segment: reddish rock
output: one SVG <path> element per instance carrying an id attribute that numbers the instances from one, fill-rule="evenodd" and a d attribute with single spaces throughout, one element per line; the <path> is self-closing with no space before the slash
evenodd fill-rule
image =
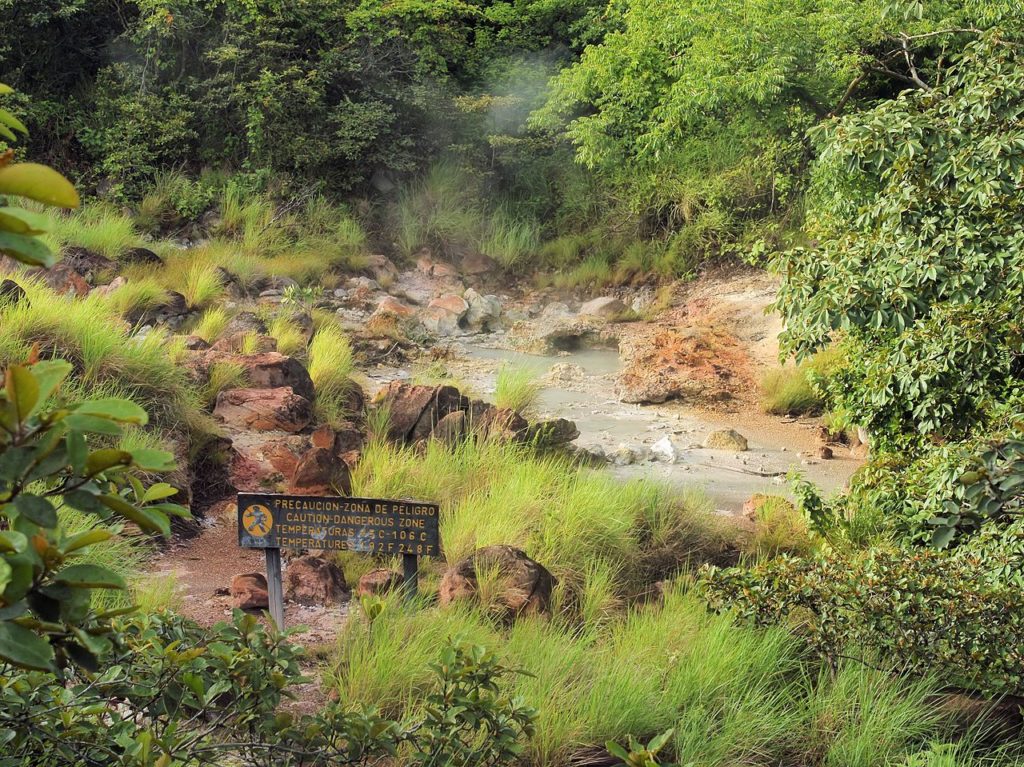
<path id="1" fill-rule="evenodd" d="M 293 433 L 300 431 L 309 425 L 313 417 L 312 406 L 308 399 L 296 394 L 288 386 L 268 389 L 245 388 L 222 391 L 217 398 L 214 414 L 226 424 L 239 428 L 261 431 L 282 431 Z"/>
<path id="2" fill-rule="evenodd" d="M 232 579 L 229 590 L 233 607 L 238 609 L 251 610 L 265 609 L 269 607 L 268 586 L 266 578 L 262 573 L 253 572 L 235 575 Z"/>
<path id="3" fill-rule="evenodd" d="M 428 305 L 429 308 L 439 308 L 454 314 L 460 320 L 465 316 L 469 308 L 469 304 L 463 297 L 451 294 L 446 294 L 432 300 Z"/>
<path id="4" fill-rule="evenodd" d="M 209 368 L 216 362 L 234 362 L 240 364 L 245 370 L 246 378 L 251 388 L 260 389 L 291 388 L 295 394 L 310 401 L 315 397 L 314 385 L 305 367 L 297 359 L 274 352 L 269 352 L 252 355 L 240 355 L 210 349 L 194 356 L 189 360 L 188 365 L 197 379 L 204 380 L 208 377 Z"/>
<path id="5" fill-rule="evenodd" d="M 333 449 L 314 447 L 302 456 L 295 468 L 291 480 L 291 488 L 297 492 L 312 494 L 323 493 L 336 489 L 347 495 L 351 492 L 351 481 L 347 465 L 341 459 Z"/>
<path id="6" fill-rule="evenodd" d="M 391 296 L 385 296 L 377 305 L 375 313 L 386 314 L 391 314 L 401 318 L 408 318 L 413 316 L 415 312 L 412 308 L 402 303 L 397 299 Z"/>
<path id="7" fill-rule="evenodd" d="M 336 564 L 320 556 L 311 555 L 290 559 L 284 573 L 285 598 L 290 601 L 305 605 L 315 605 L 332 606 L 342 601 L 348 594 L 348 587 L 342 572 Z"/>
<path id="8" fill-rule="evenodd" d="M 375 569 L 361 576 L 356 591 L 356 596 L 360 597 L 388 593 L 401 587 L 403 580 L 400 573 L 386 569 Z"/>
<path id="9" fill-rule="evenodd" d="M 770 496 L 762 493 L 755 493 L 745 501 L 742 507 L 742 514 L 746 517 L 752 520 L 756 520 L 757 513 L 760 508 Z"/>
<path id="10" fill-rule="evenodd" d="M 311 443 L 314 447 L 319 448 L 333 450 L 335 446 L 336 434 L 334 430 L 328 425 L 322 425 L 312 432 L 310 437 Z"/>
<path id="11" fill-rule="evenodd" d="M 444 443 L 450 445 L 461 441 L 468 431 L 468 417 L 465 411 L 458 410 L 449 413 L 439 420 L 433 429 L 431 437 Z"/>
<path id="12" fill-rule="evenodd" d="M 379 281 L 383 278 L 386 279 L 393 278 L 398 275 L 398 270 L 394 263 L 386 256 L 379 254 L 375 254 L 366 257 L 367 267 L 373 275 L 375 280 Z"/>
<path id="13" fill-rule="evenodd" d="M 460 329 L 459 322 L 459 315 L 439 306 L 430 305 L 419 313 L 418 318 L 420 322 L 427 331 L 437 336 L 449 336 L 458 334 Z"/>
<path id="14" fill-rule="evenodd" d="M 458 563 L 444 574 L 439 587 L 439 601 L 442 606 L 461 600 L 475 598 L 478 591 L 477 570 L 496 574 L 500 584 L 496 589 L 496 604 L 487 607 L 498 607 L 507 619 L 525 615 L 549 612 L 552 591 L 557 581 L 543 566 L 529 558 L 523 551 L 509 546 L 497 545 L 476 550 L 474 554 Z"/>
<path id="15" fill-rule="evenodd" d="M 473 422 L 473 429 L 487 439 L 496 439 L 506 441 L 522 441 L 526 439 L 529 431 L 529 425 L 525 418 L 512 409 L 504 408 L 488 407 Z"/>
<path id="16" fill-rule="evenodd" d="M 815 454 L 819 459 L 826 460 L 831 460 L 834 456 L 832 448 L 826 445 L 821 445 L 816 448 Z"/>
<path id="17" fill-rule="evenodd" d="M 276 351 L 277 341 L 273 337 L 262 335 L 249 331 L 224 335 L 209 347 L 216 351 L 240 354 L 247 344 L 251 344 L 253 353 L 260 354 Z M 254 336 L 256 341 L 251 341 Z"/>
<path id="18" fill-rule="evenodd" d="M 106 257 L 82 247 L 76 246 L 67 246 L 61 250 L 60 265 L 67 267 L 83 277 L 93 279 L 100 274 L 113 272 L 117 264 Z"/>
<path id="19" fill-rule="evenodd" d="M 435 262 L 433 267 L 432 276 L 440 278 L 457 279 L 459 276 L 459 272 L 453 265 L 443 262 Z"/>
<path id="20" fill-rule="evenodd" d="M 48 286 L 57 293 L 63 295 L 69 294 L 78 297 L 84 297 L 89 293 L 90 287 L 86 280 L 76 271 L 64 263 L 59 263 L 49 269 L 38 272 Z"/>
<path id="21" fill-rule="evenodd" d="M 209 349 L 210 347 L 209 343 L 204 339 L 195 335 L 190 335 L 184 339 L 184 345 L 187 350 L 194 351 L 199 351 Z"/>
<path id="22" fill-rule="evenodd" d="M 442 418 L 452 412 L 466 409 L 468 401 L 456 388 L 449 386 L 432 386 L 410 385 L 395 381 L 382 391 L 378 400 L 380 406 L 386 408 L 389 414 L 388 440 L 399 442 L 412 442 L 429 437 L 433 429 Z"/>

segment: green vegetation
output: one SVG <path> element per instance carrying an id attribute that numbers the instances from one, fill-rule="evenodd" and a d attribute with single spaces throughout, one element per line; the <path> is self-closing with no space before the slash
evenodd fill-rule
<path id="1" fill-rule="evenodd" d="M 842 350 L 834 348 L 823 350 L 794 366 L 785 366 L 767 372 L 761 379 L 761 392 L 762 406 L 766 412 L 781 415 L 820 414 L 825 401 L 822 390 L 826 387 L 829 379 L 841 366 Z"/>
<path id="2" fill-rule="evenodd" d="M 111 205 L 97 204 L 90 204 L 79 212 L 57 218 L 52 232 L 46 237 L 55 251 L 64 246 L 72 246 L 84 248 L 114 261 L 118 260 L 127 249 L 141 245 L 141 238 L 137 232 L 132 218 Z"/>
<path id="3" fill-rule="evenodd" d="M 497 407 L 508 408 L 522 414 L 530 415 L 536 409 L 541 389 L 541 383 L 538 378 L 536 371 L 526 366 L 515 366 L 507 364 L 501 367 L 496 377 L 494 403 Z"/>
<path id="4" fill-rule="evenodd" d="M 336 324 L 328 324 L 317 329 L 310 342 L 308 351 L 310 376 L 316 389 L 316 398 L 315 407 L 318 417 L 325 422 L 335 424 L 351 416 L 350 406 L 352 390 L 355 385 L 351 378 L 354 364 L 353 353 L 348 339 Z"/>

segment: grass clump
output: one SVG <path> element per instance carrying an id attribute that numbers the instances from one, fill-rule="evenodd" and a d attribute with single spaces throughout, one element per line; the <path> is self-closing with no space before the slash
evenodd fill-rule
<path id="1" fill-rule="evenodd" d="M 217 306 L 206 310 L 202 315 L 192 331 L 193 335 L 198 336 L 208 343 L 213 344 L 224 332 L 232 319 L 230 313 L 222 307 Z"/>
<path id="2" fill-rule="evenodd" d="M 168 292 L 155 278 L 130 278 L 126 283 L 109 294 L 106 300 L 113 310 L 122 317 L 135 318 L 148 311 L 153 310 L 165 304 L 168 299 Z"/>
<path id="3" fill-rule="evenodd" d="M 117 260 L 127 249 L 141 245 L 142 240 L 134 227 L 132 219 L 112 205 L 100 203 L 95 203 L 83 207 L 80 211 L 55 218 L 55 226 L 45 239 L 56 249 L 66 246 L 75 246 L 82 247 L 112 260 Z"/>
<path id="4" fill-rule="evenodd" d="M 745 549 L 746 553 L 758 558 L 770 558 L 783 554 L 798 556 L 810 555 L 815 549 L 815 542 L 806 518 L 789 500 L 780 496 L 768 495 L 760 498 L 755 511 L 755 528 L 750 540 L 746 542 Z"/>
<path id="5" fill-rule="evenodd" d="M 347 412 L 348 395 L 355 384 L 350 378 L 354 365 L 353 351 L 347 337 L 334 323 L 323 325 L 316 330 L 309 345 L 309 372 L 316 391 L 315 408 L 318 416 L 322 421 L 333 424 L 342 421 L 351 414 Z"/>
<path id="6" fill-rule="evenodd" d="M 841 365 L 840 352 L 833 347 L 822 351 L 798 365 L 784 367 L 768 371 L 761 379 L 761 396 L 762 406 L 765 412 L 778 415 L 807 415 L 821 413 L 824 403 L 820 382 L 834 372 Z"/>
<path id="7" fill-rule="evenodd" d="M 517 215 L 506 207 L 501 207 L 492 215 L 485 235 L 480 242 L 479 246 L 482 253 L 494 259 L 506 268 L 513 268 L 521 265 L 538 250 L 540 242 L 540 224 L 534 219 Z"/>
<path id="8" fill-rule="evenodd" d="M 206 307 L 224 294 L 225 288 L 220 274 L 214 265 L 197 261 L 189 266 L 185 274 L 185 278 L 180 291 L 185 298 L 188 307 L 193 309 Z"/>
<path id="9" fill-rule="evenodd" d="M 535 410 L 543 387 L 535 371 L 529 367 L 509 365 L 502 366 L 497 375 L 495 387 L 494 404 L 500 408 L 508 408 L 522 414 L 532 414 Z"/>
<path id="10" fill-rule="evenodd" d="M 306 350 L 306 337 L 301 328 L 288 318 L 283 316 L 276 316 L 270 323 L 268 327 L 269 335 L 275 339 L 278 353 L 290 356 L 302 356 Z"/>
<path id="11" fill-rule="evenodd" d="M 218 396 L 223 390 L 245 387 L 247 380 L 245 368 L 241 363 L 232 361 L 217 361 L 210 366 L 208 378 L 203 390 L 203 399 L 207 407 L 212 407 L 216 402 Z"/>

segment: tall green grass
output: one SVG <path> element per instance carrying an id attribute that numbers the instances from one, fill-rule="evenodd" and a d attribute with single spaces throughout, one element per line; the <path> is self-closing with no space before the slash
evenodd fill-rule
<path id="1" fill-rule="evenodd" d="M 494 404 L 500 408 L 508 408 L 525 415 L 532 415 L 536 409 L 542 389 L 542 385 L 535 371 L 529 367 L 506 364 L 500 368 L 496 377 L 496 385 L 494 399 Z"/>
<path id="2" fill-rule="evenodd" d="M 516 214 L 504 205 L 491 215 L 484 235 L 479 244 L 482 253 L 492 258 L 507 268 L 520 267 L 536 254 L 540 244 L 540 226 L 536 219 Z"/>
<path id="3" fill-rule="evenodd" d="M 101 203 L 92 203 L 73 213 L 56 217 L 54 229 L 44 237 L 55 250 L 65 245 L 82 247 L 116 261 L 127 249 L 140 245 L 142 241 L 130 217 L 112 205 Z"/>
<path id="4" fill-rule="evenodd" d="M 355 384 L 350 377 L 354 367 L 354 360 L 351 346 L 347 337 L 335 323 L 324 325 L 315 331 L 310 343 L 308 352 L 309 362 L 308 370 L 316 391 L 315 409 L 319 418 L 328 423 L 337 423 L 352 415 L 346 409 L 347 396 Z"/>
<path id="5" fill-rule="evenodd" d="M 927 682 L 907 683 L 852 664 L 841 664 L 835 674 L 802 664 L 799 642 L 782 629 L 756 630 L 735 626 L 729 616 L 710 615 L 684 586 L 669 587 L 663 604 L 636 608 L 602 626 L 582 629 L 559 620 L 524 619 L 503 630 L 479 611 L 463 606 L 428 610 L 392 599 L 371 626 L 352 619 L 339 642 L 338 659 L 326 678 L 344 700 L 374 705 L 395 716 L 417 710 L 429 685 L 429 665 L 439 645 L 456 636 L 494 648 L 510 666 L 526 672 L 509 680 L 510 690 L 538 710 L 537 735 L 527 744 L 526 763 L 540 767 L 564 767 L 583 753 L 631 735 L 644 739 L 673 728 L 670 749 L 677 763 L 715 767 L 742 765 L 877 767 L 896 765 L 925 746 L 929 737 L 946 734 L 930 700 L 935 688 Z"/>
<path id="6" fill-rule="evenodd" d="M 768 371 L 761 379 L 761 394 L 762 406 L 765 412 L 781 415 L 800 415 L 820 413 L 824 405 L 820 387 L 815 385 L 815 381 L 827 378 L 842 364 L 842 353 L 835 347 L 829 347 L 796 366 L 790 365 Z"/>

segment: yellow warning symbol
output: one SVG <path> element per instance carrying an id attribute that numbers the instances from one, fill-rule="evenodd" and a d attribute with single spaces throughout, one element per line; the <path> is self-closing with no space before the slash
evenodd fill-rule
<path id="1" fill-rule="evenodd" d="M 258 537 L 264 537 L 271 529 L 273 525 L 273 516 L 270 510 L 265 505 L 255 504 L 246 508 L 242 516 L 242 524 L 244 529 L 251 535 Z"/>

